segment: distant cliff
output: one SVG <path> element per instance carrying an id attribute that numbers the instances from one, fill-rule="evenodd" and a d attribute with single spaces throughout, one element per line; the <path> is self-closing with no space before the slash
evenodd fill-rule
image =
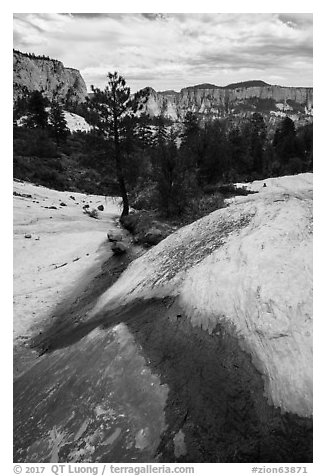
<path id="1" fill-rule="evenodd" d="M 203 84 L 182 89 L 179 93 L 174 91 L 157 92 L 151 88 L 146 88 L 140 91 L 136 95 L 139 113 L 145 113 L 151 116 L 156 116 L 161 114 L 174 120 L 181 120 L 188 111 L 207 116 L 218 117 L 225 117 L 231 114 L 242 114 L 255 111 L 268 114 L 281 115 L 287 113 L 306 115 L 312 115 L 313 99 L 313 88 L 285 87 L 267 84 L 262 81 L 249 81 L 242 83 L 230 84 L 229 86 L 221 87 L 209 84 Z"/>
<path id="2" fill-rule="evenodd" d="M 51 100 L 55 96 L 60 100 L 70 100 L 76 102 L 83 102 L 87 94 L 87 90 L 86 85 L 79 71 L 75 69 L 64 67 L 62 62 L 43 56 L 38 56 L 27 54 L 14 50 L 13 55 L 13 94 L 14 100 L 18 97 L 25 91 L 30 91 L 37 90 L 44 91 L 44 95 Z"/>
<path id="3" fill-rule="evenodd" d="M 258 112 L 276 119 L 285 115 L 289 115 L 295 120 L 312 120 L 313 106 L 313 89 L 301 87 L 284 87 L 276 85 L 271 85 L 259 80 L 253 80 L 240 83 L 234 83 L 223 87 L 205 83 L 198 85 L 184 88 L 179 92 L 171 90 L 158 92 L 148 86 L 135 94 L 138 114 L 144 113 L 153 116 L 162 115 L 175 121 L 183 120 L 187 112 L 191 111 L 205 118 L 222 118 L 232 116 L 241 117 L 249 113 Z M 63 101 L 68 100 L 79 103 L 84 101 L 87 95 L 86 85 L 79 71 L 75 69 L 64 67 L 62 62 L 47 57 L 24 53 L 14 50 L 13 57 L 13 92 L 14 100 L 27 91 L 40 90 L 51 100 L 54 96 Z"/>

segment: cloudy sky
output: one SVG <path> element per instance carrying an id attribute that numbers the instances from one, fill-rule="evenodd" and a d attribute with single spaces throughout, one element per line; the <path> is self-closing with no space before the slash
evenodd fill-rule
<path id="1" fill-rule="evenodd" d="M 183 87 L 203 83 L 211 83 L 223 86 L 229 83 L 253 79 L 260 79 L 270 83 L 288 86 L 312 86 L 312 14 L 289 13 L 275 14 L 240 14 L 236 13 L 206 14 L 199 13 L 169 14 L 146 13 L 100 14 L 88 13 L 82 14 L 24 13 L 14 15 L 14 48 L 27 52 L 46 55 L 60 60 L 67 66 L 79 69 L 89 89 L 91 84 L 100 87 L 105 85 L 107 72 L 116 70 L 125 77 L 133 92 L 145 86 L 150 86 L 157 90 L 173 89 L 178 91 Z"/>

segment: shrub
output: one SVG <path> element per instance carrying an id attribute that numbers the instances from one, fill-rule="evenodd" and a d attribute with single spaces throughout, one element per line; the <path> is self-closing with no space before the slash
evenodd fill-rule
<path id="1" fill-rule="evenodd" d="M 187 207 L 184 215 L 186 219 L 186 222 L 190 222 L 198 219 L 212 212 L 225 206 L 224 197 L 219 193 L 217 192 L 208 196 L 204 195 L 200 197 L 192 199 L 189 203 Z"/>
<path id="2" fill-rule="evenodd" d="M 42 167 L 34 173 L 32 177 L 32 181 L 38 183 L 47 187 L 52 188 L 59 190 L 63 190 L 66 188 L 67 184 L 66 178 L 61 174 L 55 170 L 50 169 L 45 167 Z"/>
<path id="3" fill-rule="evenodd" d="M 13 173 L 14 177 L 23 180 L 31 181 L 41 185 L 59 190 L 63 190 L 67 188 L 68 182 L 62 165 L 60 159 L 42 159 L 38 157 L 28 157 L 14 156 L 13 165 Z"/>
<path id="4" fill-rule="evenodd" d="M 138 210 L 154 210 L 158 208 L 159 204 L 159 197 L 157 189 L 154 183 L 141 183 L 137 188 L 132 191 L 130 198 L 130 202 L 132 207 Z"/>
<path id="5" fill-rule="evenodd" d="M 34 156 L 42 158 L 54 158 L 59 156 L 58 152 L 57 147 L 55 143 L 49 136 L 48 131 L 41 129 L 35 128 L 33 129 L 21 127 L 14 127 L 14 134 L 13 149 L 15 155 L 26 156 Z"/>
<path id="6" fill-rule="evenodd" d="M 245 186 L 240 187 L 236 187 L 234 184 L 230 183 L 232 184 L 227 184 L 221 185 L 217 187 L 217 192 L 221 194 L 226 197 L 237 196 L 245 196 L 250 194 L 257 193 L 258 192 L 248 190 Z"/>

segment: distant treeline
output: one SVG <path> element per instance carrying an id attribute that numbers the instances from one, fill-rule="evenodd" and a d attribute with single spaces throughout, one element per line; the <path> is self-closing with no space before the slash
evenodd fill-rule
<path id="1" fill-rule="evenodd" d="M 33 53 L 27 53 L 19 51 L 20 50 L 13 49 L 13 52 L 21 55 L 25 57 L 27 57 L 31 59 L 42 60 L 59 61 L 54 59 L 53 59 L 48 56 L 42 55 L 36 55 Z"/>

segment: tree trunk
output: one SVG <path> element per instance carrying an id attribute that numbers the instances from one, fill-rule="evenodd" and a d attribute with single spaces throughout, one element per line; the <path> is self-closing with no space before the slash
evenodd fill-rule
<path id="1" fill-rule="evenodd" d="M 122 198 L 123 204 L 123 210 L 121 215 L 120 220 L 125 216 L 129 214 L 129 202 L 124 179 L 121 161 L 120 145 L 118 127 L 117 121 L 118 122 L 117 118 L 114 114 L 114 140 L 115 150 L 116 168 L 117 176 L 119 184 L 120 192 Z"/>
<path id="2" fill-rule="evenodd" d="M 122 198 L 123 204 L 123 208 L 122 213 L 120 219 L 124 216 L 128 215 L 129 213 L 129 203 L 128 196 L 126 190 L 125 183 L 123 175 L 121 166 L 120 157 L 116 156 L 116 163 L 118 180 L 120 189 L 120 193 Z"/>

